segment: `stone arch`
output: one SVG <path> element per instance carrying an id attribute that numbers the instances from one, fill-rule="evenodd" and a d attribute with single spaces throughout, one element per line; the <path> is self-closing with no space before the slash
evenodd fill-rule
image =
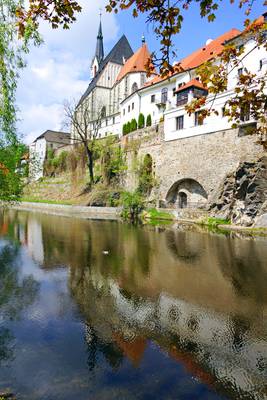
<path id="1" fill-rule="evenodd" d="M 189 206 L 192 207 L 205 204 L 207 201 L 208 196 L 207 193 L 201 184 L 197 181 L 191 178 L 186 178 L 177 181 L 171 186 L 167 193 L 166 200 L 167 203 L 177 204 L 178 208 L 185 208 Z"/>

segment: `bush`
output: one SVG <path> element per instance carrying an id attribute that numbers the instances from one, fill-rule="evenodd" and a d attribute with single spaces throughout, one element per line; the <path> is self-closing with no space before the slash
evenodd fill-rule
<path id="1" fill-rule="evenodd" d="M 147 117 L 146 122 L 146 126 L 149 127 L 152 125 L 152 120 L 151 115 L 150 113 Z"/>
<path id="2" fill-rule="evenodd" d="M 137 129 L 137 123 L 136 119 L 132 119 L 131 124 L 131 132 L 138 130 Z"/>
<path id="3" fill-rule="evenodd" d="M 143 114 L 141 113 L 139 114 L 138 123 L 138 128 L 140 129 L 144 128 L 145 124 L 145 118 Z"/>
<path id="4" fill-rule="evenodd" d="M 122 214 L 121 214 L 124 219 L 128 219 L 133 222 L 134 221 L 136 221 L 139 215 L 142 211 L 144 208 L 144 201 L 141 195 L 136 191 L 134 192 L 123 192 L 121 198 L 121 203 L 123 207 Z"/>

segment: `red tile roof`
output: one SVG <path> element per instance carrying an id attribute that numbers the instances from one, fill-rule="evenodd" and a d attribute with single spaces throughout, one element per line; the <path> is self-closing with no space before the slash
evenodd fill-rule
<path id="1" fill-rule="evenodd" d="M 177 65 L 180 65 L 182 69 L 190 69 L 195 68 L 199 66 L 205 62 L 210 60 L 221 53 L 224 47 L 224 43 L 229 40 L 235 37 L 240 35 L 240 31 L 236 29 L 232 29 L 217 38 L 213 40 L 208 44 L 200 48 L 194 52 L 190 55 L 181 60 L 181 62 Z"/>
<path id="2" fill-rule="evenodd" d="M 174 92 L 177 93 L 191 87 L 198 87 L 196 88 L 207 90 L 207 89 L 201 82 L 196 79 L 193 79 L 191 80 L 187 83 L 180 87 Z"/>
<path id="3" fill-rule="evenodd" d="M 151 55 L 146 44 L 145 44 L 137 50 L 126 62 L 124 66 L 122 68 L 117 78 L 117 82 L 119 81 L 125 76 L 129 73 L 134 72 L 146 72 L 146 68 L 145 67 L 147 63 L 147 62 Z"/>
<path id="4" fill-rule="evenodd" d="M 207 45 L 203 46 L 183 59 L 178 63 L 176 64 L 177 72 L 181 72 L 185 70 L 196 68 L 205 62 L 208 61 L 217 56 L 221 53 L 224 47 L 224 43 L 228 40 L 232 39 L 240 35 L 242 33 L 238 30 L 234 28 L 208 43 Z M 146 86 L 152 85 L 166 79 L 159 76 L 157 76 L 149 82 L 147 82 Z"/>

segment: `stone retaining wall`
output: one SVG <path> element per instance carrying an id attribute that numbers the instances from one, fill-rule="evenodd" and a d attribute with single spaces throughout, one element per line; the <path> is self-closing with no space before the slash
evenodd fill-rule
<path id="1" fill-rule="evenodd" d="M 218 190 L 226 175 L 236 170 L 238 164 L 242 161 L 251 161 L 259 158 L 263 151 L 262 146 L 256 143 L 257 137 L 253 135 L 241 136 L 239 129 L 230 129 L 228 130 L 165 142 L 161 130 L 157 134 L 155 130 L 138 142 L 135 148 L 132 140 L 131 145 L 127 147 L 127 156 L 128 170 L 125 180 L 125 185 L 128 190 L 133 190 L 137 185 L 137 179 L 136 172 L 133 166 L 137 159 L 141 160 L 148 154 L 152 155 L 154 172 L 159 187 L 154 191 L 154 197 L 161 200 L 165 200 L 170 189 L 175 183 L 184 182 L 188 184 L 196 181 L 202 189 L 206 192 L 206 200 L 203 196 L 203 201 L 212 201 Z"/>

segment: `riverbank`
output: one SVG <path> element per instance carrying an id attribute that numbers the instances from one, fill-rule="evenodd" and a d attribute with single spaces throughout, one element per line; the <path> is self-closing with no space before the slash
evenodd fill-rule
<path id="1" fill-rule="evenodd" d="M 45 203 L 21 202 L 9 206 L 10 208 L 18 210 L 35 212 L 40 212 L 53 215 L 65 216 L 82 218 L 89 219 L 102 219 L 115 220 L 120 218 L 121 209 L 118 207 L 92 207 L 61 204 Z"/>
<path id="2" fill-rule="evenodd" d="M 59 204 L 49 203 L 19 202 L 8 207 L 13 209 L 34 212 L 40 212 L 46 214 L 78 218 L 87 219 L 117 220 L 121 219 L 121 207 L 93 207 L 73 205 Z M 180 224 L 184 224 L 197 226 L 201 226 L 209 228 L 209 226 L 204 224 L 197 217 L 193 218 L 183 218 L 182 215 L 175 210 L 171 209 L 165 209 L 163 210 L 158 210 L 157 218 L 152 218 L 149 222 L 149 219 L 145 219 L 146 223 L 156 224 L 163 224 L 168 223 L 175 226 Z M 229 224 L 218 224 L 215 230 L 227 233 L 234 232 L 242 234 L 249 237 L 258 236 L 267 237 L 267 228 L 259 226 L 255 227 L 246 227 Z M 213 226 L 211 231 L 214 231 Z"/>

